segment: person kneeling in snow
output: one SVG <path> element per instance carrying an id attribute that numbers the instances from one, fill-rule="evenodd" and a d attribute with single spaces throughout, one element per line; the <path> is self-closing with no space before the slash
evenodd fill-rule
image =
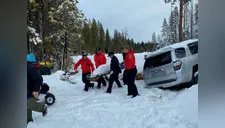
<path id="1" fill-rule="evenodd" d="M 27 55 L 27 125 L 29 122 L 33 122 L 32 113 L 32 111 L 41 112 L 43 116 L 46 116 L 47 112 L 47 105 L 41 103 L 37 103 L 39 94 L 40 88 L 43 82 L 43 79 L 39 71 L 39 70 L 33 63 L 37 62 L 36 61 L 34 54 L 33 55 L 32 53 Z"/>
<path id="2" fill-rule="evenodd" d="M 111 93 L 112 87 L 114 81 L 116 82 L 119 88 L 120 88 L 122 87 L 119 80 L 118 79 L 119 73 L 121 73 L 121 68 L 120 70 L 119 62 L 116 56 L 115 57 L 113 52 L 110 52 L 108 55 L 109 58 L 110 56 L 111 60 L 110 68 L 111 74 L 109 79 L 109 83 L 108 88 L 106 92 L 107 93 Z"/>
<path id="3" fill-rule="evenodd" d="M 87 57 L 87 53 L 83 52 L 82 54 L 82 58 L 75 64 L 74 68 L 75 72 L 78 72 L 77 68 L 81 65 L 82 71 L 82 79 L 83 83 L 85 83 L 84 91 L 88 91 L 89 87 L 93 87 L 95 85 L 89 82 L 91 81 L 87 79 L 87 76 L 91 74 L 91 72 L 95 71 L 94 70 L 94 66 L 90 59 Z"/>

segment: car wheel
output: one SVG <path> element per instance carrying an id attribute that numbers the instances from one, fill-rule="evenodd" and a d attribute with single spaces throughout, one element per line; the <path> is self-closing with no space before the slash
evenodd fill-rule
<path id="1" fill-rule="evenodd" d="M 45 97 L 45 103 L 49 106 L 54 104 L 56 99 L 54 95 L 50 93 L 47 93 Z"/>
<path id="2" fill-rule="evenodd" d="M 194 77 L 193 80 L 194 78 L 193 82 L 194 86 L 196 84 L 198 84 L 198 71 L 194 73 Z"/>

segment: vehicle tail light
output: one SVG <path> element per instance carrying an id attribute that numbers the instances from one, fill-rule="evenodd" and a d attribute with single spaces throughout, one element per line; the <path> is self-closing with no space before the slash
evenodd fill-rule
<path id="1" fill-rule="evenodd" d="M 182 62 L 180 61 L 176 61 L 173 63 L 174 69 L 175 71 L 180 70 L 182 66 Z"/>

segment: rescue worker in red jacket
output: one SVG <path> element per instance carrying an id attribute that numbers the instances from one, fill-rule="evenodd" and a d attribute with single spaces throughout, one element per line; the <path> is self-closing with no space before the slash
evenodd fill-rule
<path id="1" fill-rule="evenodd" d="M 97 68 L 102 65 L 105 64 L 106 64 L 106 56 L 102 53 L 100 48 L 98 46 L 96 49 L 96 54 L 94 55 L 94 59 L 96 67 Z M 103 86 L 106 86 L 106 82 L 104 78 L 105 77 L 99 77 L 98 79 L 98 83 L 97 88 L 100 89 L 101 88 L 101 84 L 103 84 Z"/>
<path id="2" fill-rule="evenodd" d="M 95 71 L 93 63 L 91 61 L 87 56 L 87 53 L 83 52 L 82 54 L 82 58 L 75 64 L 74 68 L 75 72 L 78 72 L 77 68 L 81 65 L 82 73 L 82 79 L 83 83 L 85 83 L 84 91 L 88 91 L 89 87 L 92 87 L 93 89 L 94 84 L 90 83 L 90 80 L 87 79 L 87 76 L 91 74 L 92 71 L 93 73 L 94 69 Z"/>
<path id="3" fill-rule="evenodd" d="M 125 80 L 127 81 L 125 81 L 128 86 L 128 96 L 131 95 L 133 96 L 131 97 L 136 97 L 138 94 L 139 96 L 137 88 L 135 84 L 135 78 L 137 73 L 136 62 L 134 54 L 134 51 L 130 50 L 130 48 L 129 47 L 125 47 L 124 50 L 124 51 L 126 54 L 126 56 L 124 62 L 125 71 L 124 71 L 126 79 L 125 77 Z"/>

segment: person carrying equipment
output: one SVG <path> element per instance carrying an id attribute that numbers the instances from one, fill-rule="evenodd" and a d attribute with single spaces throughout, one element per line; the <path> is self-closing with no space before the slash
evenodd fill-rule
<path id="1" fill-rule="evenodd" d="M 82 73 L 82 79 L 83 83 L 85 83 L 84 91 L 88 91 L 89 87 L 92 87 L 93 89 L 94 84 L 90 83 L 90 81 L 91 80 L 87 79 L 87 76 L 91 74 L 92 71 L 93 73 L 94 69 L 95 71 L 93 63 L 91 61 L 87 56 L 88 54 L 85 52 L 82 53 L 82 57 L 74 66 L 75 73 L 76 72 L 78 72 L 77 68 L 81 65 Z"/>
<path id="2" fill-rule="evenodd" d="M 108 54 L 108 57 L 112 58 L 111 59 L 110 69 L 111 73 L 110 74 L 112 75 L 110 75 L 108 88 L 106 92 L 107 93 L 111 93 L 112 89 L 112 84 L 113 86 L 114 80 L 116 82 L 119 88 L 123 88 L 122 87 L 119 80 L 118 79 L 119 73 L 121 73 L 121 69 L 120 68 L 118 58 L 113 54 L 115 53 L 111 52 Z"/>

